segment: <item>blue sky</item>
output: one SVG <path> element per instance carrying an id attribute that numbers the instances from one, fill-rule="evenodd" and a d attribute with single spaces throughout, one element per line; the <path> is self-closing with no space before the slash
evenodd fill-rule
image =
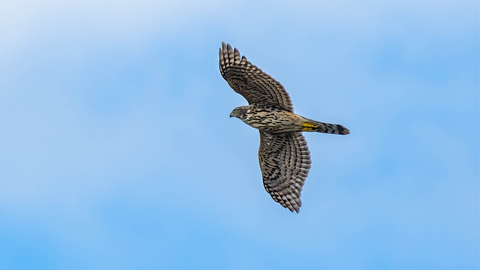
<path id="1" fill-rule="evenodd" d="M 478 269 L 480 248 L 479 169 L 479 1 L 448 0 L 422 1 L 212 1 L 34 1 L 0 2 L 0 228 L 0 269 Z M 299 214 L 292 214 L 274 202 L 263 188 L 257 157 L 259 132 L 228 116 L 232 109 L 247 102 L 231 90 L 218 72 L 218 50 L 222 41 L 230 43 L 255 64 L 281 82 L 290 93 L 296 113 L 321 121 L 343 124 L 352 131 L 348 136 L 306 133 L 313 164 L 302 195 L 303 206 Z"/>

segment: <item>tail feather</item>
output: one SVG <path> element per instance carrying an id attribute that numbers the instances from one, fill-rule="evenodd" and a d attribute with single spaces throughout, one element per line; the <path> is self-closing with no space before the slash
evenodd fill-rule
<path id="1" fill-rule="evenodd" d="M 302 125 L 303 127 L 302 131 L 320 132 L 323 133 L 338 134 L 343 135 L 350 134 L 350 131 L 342 125 L 325 123 L 312 120 L 309 119 L 308 121 L 303 123 Z"/>

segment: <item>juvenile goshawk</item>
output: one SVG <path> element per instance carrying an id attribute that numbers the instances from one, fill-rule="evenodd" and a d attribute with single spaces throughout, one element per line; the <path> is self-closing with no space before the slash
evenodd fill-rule
<path id="1" fill-rule="evenodd" d="M 306 131 L 346 135 L 350 133 L 348 129 L 340 125 L 320 122 L 303 117 L 294 113 L 289 95 L 280 83 L 248 61 L 245 56 L 241 56 L 238 50 L 233 48 L 228 44 L 222 43 L 222 47 L 219 51 L 219 67 L 222 76 L 234 91 L 240 94 L 248 101 L 249 105 L 237 107 L 231 112 L 230 117 L 237 117 L 247 124 L 259 130 L 260 134 L 259 161 L 265 189 L 272 197 L 274 201 L 280 203 L 282 206 L 298 213 L 301 206 L 300 194 L 309 171 L 311 162 L 308 147 L 302 132 Z"/>

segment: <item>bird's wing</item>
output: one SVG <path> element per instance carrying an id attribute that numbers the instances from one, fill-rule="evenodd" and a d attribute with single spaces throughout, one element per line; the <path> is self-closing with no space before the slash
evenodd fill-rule
<path id="1" fill-rule="evenodd" d="M 268 105 L 279 107 L 288 111 L 293 112 L 293 107 L 289 95 L 280 83 L 248 61 L 245 56 L 240 56 L 239 52 L 236 48 L 232 50 L 232 47 L 228 44 L 222 43 L 222 47 L 219 51 L 219 66 L 221 74 L 223 77 L 233 89 L 236 92 L 246 98 L 249 104 Z"/>
<path id="2" fill-rule="evenodd" d="M 281 204 L 282 206 L 298 213 L 301 206 L 300 194 L 310 168 L 310 156 L 306 141 L 301 132 L 273 134 L 260 131 L 260 137 L 259 160 L 262 173 L 264 186 L 267 192 L 272 196 L 273 200 Z"/>

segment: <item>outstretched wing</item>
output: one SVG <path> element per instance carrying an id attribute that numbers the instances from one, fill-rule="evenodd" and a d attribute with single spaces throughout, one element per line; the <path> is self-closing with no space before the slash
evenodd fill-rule
<path id="1" fill-rule="evenodd" d="M 311 161 L 307 144 L 301 132 L 273 134 L 260 131 L 260 137 L 259 160 L 262 173 L 264 186 L 267 192 L 272 196 L 273 200 L 281 204 L 282 206 L 298 213 L 301 206 L 300 194 L 310 168 Z"/>
<path id="2" fill-rule="evenodd" d="M 280 83 L 248 61 L 245 56 L 240 57 L 240 53 L 235 47 L 234 51 L 229 44 L 222 43 L 222 47 L 219 51 L 219 65 L 221 74 L 223 77 L 233 89 L 236 92 L 242 95 L 247 100 L 249 104 L 268 105 L 278 107 L 288 111 L 293 112 L 293 107 L 289 95 Z"/>

